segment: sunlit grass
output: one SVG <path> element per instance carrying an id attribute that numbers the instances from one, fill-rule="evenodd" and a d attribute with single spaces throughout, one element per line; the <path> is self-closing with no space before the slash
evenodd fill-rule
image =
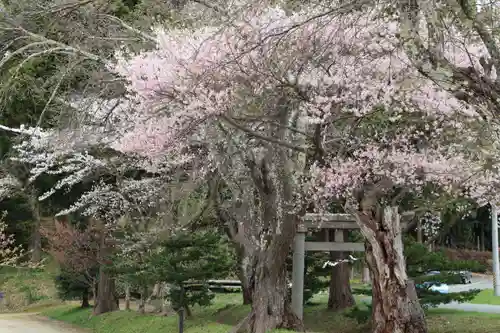
<path id="1" fill-rule="evenodd" d="M 485 289 L 480 292 L 470 303 L 478 304 L 499 305 L 500 305 L 500 296 L 494 296 L 493 291 L 492 289 Z"/>

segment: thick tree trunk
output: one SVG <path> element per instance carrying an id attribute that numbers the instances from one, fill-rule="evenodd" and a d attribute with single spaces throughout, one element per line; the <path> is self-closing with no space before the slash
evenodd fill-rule
<path id="1" fill-rule="evenodd" d="M 366 240 L 366 260 L 371 272 L 372 288 L 372 333 L 427 333 L 427 328 L 424 313 L 417 298 L 414 283 L 407 278 L 405 259 L 403 255 L 403 246 L 399 216 L 397 207 L 386 207 L 381 221 L 377 221 L 375 217 L 369 213 L 360 213 L 358 217 L 362 232 Z"/>
<path id="2" fill-rule="evenodd" d="M 341 263 L 331 268 L 331 273 L 329 289 L 328 308 L 329 309 L 336 311 L 348 308 L 354 306 L 355 302 L 350 285 L 350 274 L 351 268 L 348 263 Z M 332 262 L 347 258 L 347 253 L 343 252 L 331 252 L 330 258 Z"/>
<path id="3" fill-rule="evenodd" d="M 97 315 L 118 310 L 119 308 L 119 301 L 116 295 L 115 280 L 106 269 L 105 264 L 101 264 L 99 268 L 99 278 L 97 288 L 97 299 L 95 300 L 96 304 L 94 308 L 94 314 Z M 109 249 L 106 243 L 107 232 L 105 228 L 102 224 L 101 226 L 99 244 L 99 255 L 101 260 L 108 257 Z"/>
<path id="4" fill-rule="evenodd" d="M 347 308 L 348 308 L 356 304 L 350 286 L 350 280 L 352 268 L 348 263 L 341 263 L 331 268 L 331 272 L 329 290 L 328 309 L 336 311 Z M 349 235 L 347 230 L 342 231 L 328 230 L 326 241 L 334 240 L 340 242 L 346 241 Z M 330 260 L 333 262 L 348 258 L 348 252 L 330 252 Z M 337 239 L 335 236 L 337 232 Z"/>
<path id="5" fill-rule="evenodd" d="M 237 276 L 241 283 L 243 300 L 243 304 L 247 305 L 251 304 L 252 300 L 252 291 L 250 285 L 250 280 L 252 273 L 252 263 L 250 259 L 249 255 L 246 254 L 244 246 L 236 241 L 235 242 L 237 224 L 231 228 L 226 228 L 226 233 L 229 238 L 233 240 L 233 246 L 235 250 L 237 257 L 238 263 Z"/>
<path id="6" fill-rule="evenodd" d="M 115 293 L 115 282 L 114 280 L 105 269 L 104 265 L 101 265 L 99 273 L 99 278 L 97 294 L 96 306 L 94 310 L 94 314 L 97 315 L 118 310 L 117 299 Z"/>
<path id="7" fill-rule="evenodd" d="M 244 284 L 242 280 L 242 288 L 243 304 L 246 305 L 250 305 L 252 302 L 252 293 L 251 289 L 246 283 Z"/>
<path id="8" fill-rule="evenodd" d="M 88 290 L 86 290 L 82 292 L 82 301 L 81 308 L 88 308 L 90 307 L 89 298 L 89 294 Z"/>
<path id="9" fill-rule="evenodd" d="M 238 255 L 240 255 L 240 266 L 238 275 L 241 282 L 242 288 L 243 304 L 248 305 L 252 303 L 252 289 L 251 282 L 254 266 L 254 258 L 250 258 L 248 255 L 245 259 L 244 255 L 244 251 Z"/>
<path id="10" fill-rule="evenodd" d="M 266 333 L 277 328 L 302 329 L 302 323 L 292 311 L 287 297 L 288 289 L 286 278 L 286 269 L 285 260 L 280 257 L 273 255 L 274 251 L 267 249 L 266 253 L 262 252 L 256 263 L 255 272 L 255 282 L 252 286 L 252 307 L 249 319 L 249 327 L 251 333 Z M 282 256 L 286 257 L 286 253 Z"/>
<path id="11" fill-rule="evenodd" d="M 238 229 L 238 235 L 239 243 L 245 248 L 245 254 L 257 259 L 251 263 L 253 278 L 249 279 L 252 290 L 252 309 L 247 319 L 251 333 L 266 333 L 277 328 L 303 329 L 302 322 L 292 311 L 288 303 L 288 293 L 286 263 L 287 256 L 291 248 L 298 223 L 298 216 L 305 212 L 305 205 L 299 213 L 293 211 L 295 207 L 291 205 L 297 201 L 294 195 L 293 176 L 297 170 L 290 160 L 289 150 L 277 145 L 269 145 L 264 151 L 245 157 L 245 164 L 249 169 L 254 188 L 244 189 L 249 205 L 245 207 L 244 222 Z M 276 103 L 277 119 L 281 126 L 272 126 L 268 128 L 268 135 L 284 141 L 290 140 L 291 136 L 287 129 L 292 115 L 288 97 L 284 96 Z"/>

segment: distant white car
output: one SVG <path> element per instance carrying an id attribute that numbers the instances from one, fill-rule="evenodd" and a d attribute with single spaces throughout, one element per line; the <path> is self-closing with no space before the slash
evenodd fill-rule
<path id="1" fill-rule="evenodd" d="M 423 283 L 416 285 L 416 288 L 420 289 L 424 289 L 424 288 L 429 290 L 443 294 L 448 294 L 449 292 L 449 287 L 447 284 L 441 283 L 431 282 L 427 281 Z"/>
<path id="2" fill-rule="evenodd" d="M 449 286 L 446 284 L 442 284 L 438 285 L 432 285 L 429 289 L 429 290 L 437 292 L 444 294 L 450 293 L 449 292 Z"/>

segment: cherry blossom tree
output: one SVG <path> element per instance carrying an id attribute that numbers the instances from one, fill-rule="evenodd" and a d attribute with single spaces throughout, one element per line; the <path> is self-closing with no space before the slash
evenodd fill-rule
<path id="1" fill-rule="evenodd" d="M 123 151 L 138 153 L 155 160 L 169 154 L 180 154 L 198 138 L 204 137 L 208 152 L 205 170 L 220 168 L 221 155 L 229 153 L 228 148 L 220 150 L 231 139 L 235 140 L 236 153 L 241 156 L 240 164 L 228 170 L 233 175 L 236 168 L 249 172 L 258 200 L 258 210 L 248 207 L 246 214 L 257 211 L 260 216 L 247 232 L 255 242 L 254 252 L 278 258 L 290 247 L 298 217 L 306 211 L 300 196 L 308 188 L 292 173 L 305 167 L 312 172 L 311 198 L 319 209 L 321 203 L 334 199 L 344 199 L 346 209 L 355 215 L 367 242 L 367 257 L 374 282 L 374 332 L 425 332 L 426 328 L 413 286 L 406 277 L 399 223 L 398 201 L 405 192 L 417 194 L 434 184 L 444 191 L 484 201 L 497 183 L 495 172 L 484 168 L 486 161 L 496 154 L 496 148 L 481 143 L 482 149 L 469 149 L 495 130 L 491 125 L 485 133 L 477 131 L 482 112 L 422 75 L 418 67 L 414 67 L 407 49 L 400 47 L 400 26 L 396 19 L 384 15 L 381 7 L 357 10 L 351 8 L 340 17 L 322 9 L 287 14 L 283 9 L 259 4 L 235 13 L 231 24 L 191 29 L 156 29 L 157 49 L 135 56 L 120 52 L 115 70 L 128 79 L 130 95 L 142 117 L 120 142 Z M 249 321 L 252 332 L 263 332 L 271 328 L 290 325 L 287 308 L 268 296 L 269 287 L 279 291 L 281 265 L 275 258 L 272 268 L 261 262 L 263 270 L 273 271 L 273 275 L 261 281 L 252 296 L 261 302 L 254 303 Z M 372 134 L 365 127 L 360 138 L 349 134 L 358 131 L 361 124 L 369 126 L 366 117 L 380 113 L 388 128 Z M 467 60 L 467 53 L 459 50 L 453 53 L 457 62 Z M 248 139 L 249 145 L 243 145 L 240 136 Z M 264 307 L 274 309 L 267 316 Z M 227 134 L 221 144 L 220 134 Z M 388 258 L 381 253 L 392 253 Z"/>
<path id="2" fill-rule="evenodd" d="M 121 142 L 123 149 L 140 153 L 154 160 L 169 154 L 183 155 L 182 151 L 192 146 L 198 137 L 203 137 L 205 148 L 210 153 L 203 169 L 208 170 L 216 168 L 221 174 L 230 175 L 223 180 L 237 180 L 231 186 L 249 186 L 253 190 L 245 192 L 243 198 L 237 198 L 238 190 L 233 192 L 235 205 L 241 202 L 239 209 L 248 223 L 242 223 L 238 229 L 239 238 L 252 258 L 263 258 L 255 263 L 253 276 L 258 276 L 268 268 L 273 257 L 276 273 L 254 285 L 254 299 L 261 302 L 253 302 L 254 310 L 249 318 L 251 328 L 258 332 L 281 326 L 293 326 L 295 321 L 288 307 L 284 302 L 287 290 L 286 281 L 285 259 L 294 233 L 297 218 L 291 205 L 293 194 L 293 184 L 296 178 L 292 173 L 294 167 L 286 162 L 291 154 L 303 153 L 306 149 L 299 145 L 289 145 L 288 140 L 297 140 L 286 127 L 289 122 L 295 122 L 293 108 L 283 107 L 289 102 L 281 90 L 272 93 L 275 84 L 270 77 L 270 87 L 259 86 L 243 78 L 242 83 L 234 82 L 244 93 L 248 92 L 255 102 L 262 104 L 262 109 L 256 109 L 255 124 L 243 128 L 234 117 L 246 116 L 230 113 L 222 124 L 218 118 L 231 105 L 241 104 L 242 110 L 251 108 L 245 99 L 237 100 L 230 99 L 228 95 L 230 80 L 235 80 L 229 76 L 216 81 L 223 86 L 213 91 L 211 82 L 201 82 L 194 77 L 189 85 L 194 88 L 180 87 L 184 92 L 163 104 L 159 102 L 158 107 L 179 108 L 183 103 L 181 99 L 188 98 L 180 113 L 174 113 L 152 118 L 156 111 L 148 110 L 150 103 L 155 104 L 156 95 L 149 100 L 142 100 L 145 96 L 132 97 L 138 104 L 138 108 L 146 108 L 143 121 L 138 120 L 136 129 L 130 132 Z M 178 44 L 186 40 L 186 45 L 179 45 L 179 50 L 186 50 L 180 56 L 190 58 L 200 45 L 191 46 L 187 32 L 179 31 Z M 215 29 L 201 28 L 193 39 L 198 44 L 208 37 L 212 37 Z M 128 71 L 135 66 L 139 70 L 144 65 L 138 62 L 130 64 L 125 57 L 117 69 Z M 165 66 L 181 73 L 191 74 L 183 69 L 183 65 L 174 63 L 155 64 L 159 68 Z M 274 116 L 278 118 L 277 126 L 259 124 L 261 117 L 269 118 L 272 124 Z M 152 59 L 146 62 L 153 64 L 164 56 L 155 54 L 165 51 L 160 49 L 150 54 Z M 211 53 L 210 48 L 220 42 L 209 40 L 210 46 L 205 50 Z M 171 37 L 160 31 L 159 35 L 167 41 Z M 211 85 L 205 97 L 203 85 Z M 229 75 L 230 69 L 223 66 L 224 75 Z M 257 97 L 264 88 L 266 98 Z M 222 38 L 229 38 L 232 32 L 228 30 Z M 169 77 L 159 83 L 169 85 Z M 272 314 L 261 310 L 272 307 Z M 270 21 L 274 17 L 264 17 L 263 21 Z M 145 85 L 145 95 L 151 94 Z M 199 96 L 188 93 L 193 89 Z M 274 290 L 274 297 L 270 299 L 271 290 Z M 164 74 L 169 75 L 170 70 L 166 68 Z M 166 85 L 165 94 L 171 89 Z M 269 145 L 270 141 L 279 145 Z M 265 50 L 259 49 L 258 54 Z M 229 163 L 229 158 L 235 159 Z"/>
<path id="3" fill-rule="evenodd" d="M 95 301 L 97 297 L 96 289 L 97 285 L 95 270 L 105 258 L 101 258 L 99 249 L 98 232 L 95 225 L 89 224 L 83 230 L 79 230 L 78 226 L 73 226 L 66 221 L 60 221 L 56 220 L 53 228 L 42 228 L 41 233 L 48 241 L 48 251 L 64 269 L 83 276 L 83 281 L 88 283 L 87 290 L 84 290 L 82 296 L 83 303 L 88 303 L 89 290 L 91 290 Z"/>
<path id="4" fill-rule="evenodd" d="M 493 121 L 498 109 L 498 103 L 496 95 L 499 90 L 496 86 L 499 48 L 497 37 L 494 32 L 498 25 L 498 1 L 478 1 L 446 0 L 437 2 L 425 1 L 421 3 L 412 1 L 400 1 L 395 4 L 394 15 L 401 18 L 398 37 L 408 56 L 420 73 L 438 84 L 442 90 L 447 91 L 466 104 L 475 108 L 485 120 Z"/>
<path id="5" fill-rule="evenodd" d="M 18 260 L 24 255 L 23 249 L 15 244 L 15 239 L 13 235 L 7 233 L 7 226 L 2 217 L 0 221 L 0 267 L 5 266 L 15 266 L 18 264 Z"/>
<path id="6" fill-rule="evenodd" d="M 124 155 L 138 157 L 152 169 L 168 175 L 173 166 L 190 171 L 189 176 L 200 179 L 215 174 L 221 177 L 231 191 L 231 201 L 223 212 L 231 211 L 241 221 L 233 231 L 234 238 L 241 242 L 250 261 L 253 303 L 247 321 L 253 333 L 262 333 L 277 327 L 301 327 L 286 303 L 285 259 L 301 216 L 308 211 L 321 210 L 332 200 L 339 200 L 356 218 L 366 241 L 366 256 L 373 279 L 373 327 L 375 333 L 426 332 L 425 321 L 412 284 L 405 272 L 398 206 L 406 194 L 417 197 L 426 191 L 437 197 L 440 191 L 455 196 L 466 196 L 481 202 L 491 200 L 499 181 L 494 166 L 498 154 L 495 124 L 484 121 L 495 94 L 479 95 L 482 88 L 493 84 L 481 76 L 484 50 L 471 40 L 465 42 L 471 49 L 439 47 L 430 29 L 422 27 L 417 20 L 419 10 L 429 22 L 432 10 L 401 1 L 396 8 L 384 2 L 369 6 L 340 2 L 288 12 L 278 5 L 261 1 L 252 5 L 242 4 L 188 28 L 171 29 L 155 27 L 156 48 L 136 55 L 124 49 L 117 52 L 117 63 L 107 63 L 109 69 L 127 79 L 129 113 L 125 122 L 121 118 L 113 126 L 121 129 L 106 144 Z M 65 158 L 54 158 L 57 164 L 63 159 L 69 162 L 58 170 L 68 175 L 62 184 L 74 184 L 84 175 L 93 175 L 104 163 L 92 154 L 72 147 Z M 44 160 L 44 147 L 38 154 L 36 172 L 53 172 Z M 462 32 L 457 29 L 446 34 L 446 42 Z M 469 65 L 477 69 L 466 73 L 463 67 Z M 455 83 L 468 81 L 467 90 Z M 442 77 L 456 80 L 444 85 Z M 434 19 L 430 27 L 440 28 Z"/>
<path id="7" fill-rule="evenodd" d="M 5 129 L 26 137 L 13 147 L 16 154 L 12 159 L 30 167 L 31 176 L 28 182 L 32 182 L 44 175 L 54 176 L 58 179 L 52 188 L 40 196 L 39 200 L 43 201 L 48 199 L 58 192 L 71 192 L 76 199 L 69 207 L 58 212 L 55 216 L 62 217 L 73 214 L 99 222 L 99 258 L 107 258 L 119 249 L 114 248 L 123 240 L 115 237 L 116 232 L 124 228 L 152 230 L 160 234 L 177 224 L 187 223 L 181 211 L 174 224 L 168 211 L 197 187 L 178 182 L 184 171 L 175 169 L 178 163 L 161 163 L 153 164 L 133 155 L 127 156 L 113 149 L 115 137 L 120 137 L 122 131 L 126 131 L 127 110 L 123 107 L 117 109 L 118 101 L 105 101 L 97 99 L 79 100 L 72 103 L 77 108 L 88 113 L 81 114 L 80 125 L 77 130 L 45 130 L 34 128 Z M 101 268 L 99 285 L 105 284 L 110 287 L 97 290 L 107 290 L 108 294 L 97 297 L 96 313 L 107 312 L 99 306 L 99 300 L 104 299 L 110 311 L 116 308 L 109 293 L 113 293 L 112 278 L 105 271 L 107 265 L 103 259 L 98 262 Z M 112 122 L 115 127 L 110 127 L 109 123 L 102 121 L 102 117 Z M 113 116 L 113 111 L 119 112 L 119 117 Z M 181 161 L 177 162 L 186 165 Z"/>

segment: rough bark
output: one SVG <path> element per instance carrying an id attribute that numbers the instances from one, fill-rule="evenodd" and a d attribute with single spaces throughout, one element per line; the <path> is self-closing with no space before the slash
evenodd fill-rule
<path id="1" fill-rule="evenodd" d="M 252 274 L 254 267 L 255 261 L 253 256 L 247 255 L 245 258 L 245 252 L 241 250 L 240 257 L 240 261 L 239 278 L 241 282 L 242 286 L 242 290 L 243 302 L 244 305 L 248 305 L 252 304 L 252 296 L 253 298 L 252 292 L 253 292 L 251 284 Z"/>
<path id="2" fill-rule="evenodd" d="M 89 294 L 88 290 L 86 290 L 82 292 L 82 301 L 81 308 L 89 308 L 90 306 L 89 298 Z"/>
<path id="3" fill-rule="evenodd" d="M 286 278 L 286 259 L 292 245 L 298 222 L 298 217 L 305 212 L 305 203 L 298 213 L 294 211 L 297 201 L 294 195 L 294 175 L 297 171 L 294 164 L 290 163 L 291 151 L 279 145 L 263 145 L 259 151 L 249 151 L 243 157 L 243 161 L 248 169 L 251 181 L 243 186 L 244 190 L 241 194 L 245 204 L 234 205 L 235 210 L 238 214 L 238 218 L 233 219 L 239 223 L 237 229 L 232 232 L 234 240 L 244 247 L 245 255 L 253 260 L 249 263 L 252 267 L 251 275 L 248 281 L 251 288 L 252 300 L 251 312 L 245 320 L 248 324 L 250 333 L 266 333 L 277 328 L 302 329 L 302 321 L 293 314 L 288 303 L 288 288 Z M 288 96 L 284 95 L 269 106 L 276 113 L 275 120 L 282 126 L 272 126 L 266 127 L 267 135 L 283 142 L 292 140 L 291 132 L 287 130 L 293 114 Z M 237 188 L 242 188 L 240 179 Z"/>
<path id="4" fill-rule="evenodd" d="M 96 305 L 94 310 L 94 314 L 97 315 L 118 310 L 117 299 L 115 293 L 115 282 L 112 276 L 108 273 L 103 265 L 101 265 L 99 273 L 99 280 L 98 285 Z"/>
<path id="5" fill-rule="evenodd" d="M 277 328 L 283 328 L 299 330 L 303 329 L 302 323 L 292 311 L 287 297 L 288 289 L 286 278 L 286 268 L 285 261 L 276 256 L 276 252 L 267 250 L 260 255 L 255 268 L 255 282 L 252 286 L 252 293 L 253 295 L 251 312 L 249 318 L 249 331 L 253 333 L 266 333 Z M 281 257 L 286 257 L 286 254 Z"/>
<path id="6" fill-rule="evenodd" d="M 244 246 L 240 244 L 235 240 L 237 237 L 236 225 L 232 227 L 232 232 L 228 227 L 227 232 L 228 237 L 233 240 L 233 245 L 235 249 L 238 261 L 237 276 L 241 283 L 243 302 L 244 305 L 250 305 L 252 302 L 252 289 L 250 285 L 253 273 L 253 261 L 252 256 L 246 253 Z"/>
<path id="7" fill-rule="evenodd" d="M 427 328 L 424 313 L 418 301 L 414 284 L 407 276 L 406 272 L 405 259 L 403 255 L 403 244 L 399 216 L 397 207 L 386 207 L 382 216 L 368 212 L 358 213 L 358 221 L 365 239 L 366 260 L 371 272 L 372 288 L 372 333 L 427 333 Z"/>
<path id="8" fill-rule="evenodd" d="M 252 274 L 253 264 L 252 259 L 250 255 L 246 254 L 243 246 L 235 242 L 234 241 L 234 245 L 236 252 L 238 260 L 238 279 L 240 280 L 242 289 L 243 303 L 244 305 L 248 305 L 252 303 L 252 289 L 250 285 L 250 278 Z M 232 237 L 232 235 L 229 231 L 227 236 Z"/>
<path id="9" fill-rule="evenodd" d="M 94 310 L 94 314 L 97 315 L 118 310 L 119 308 L 119 301 L 116 295 L 115 280 L 106 269 L 105 264 L 101 264 L 99 268 L 99 277 L 97 289 L 97 299 L 95 300 L 96 304 Z M 100 232 L 99 249 L 100 258 L 106 258 L 109 250 L 106 243 L 106 231 L 103 226 Z"/>
<path id="10" fill-rule="evenodd" d="M 246 305 L 250 305 L 252 302 L 252 294 L 251 289 L 247 284 L 242 282 L 242 288 L 243 304 Z"/>
<path id="11" fill-rule="evenodd" d="M 345 263 L 341 263 L 331 268 L 331 273 L 329 289 L 328 308 L 334 311 L 345 309 L 354 306 L 355 302 L 350 285 L 350 276 L 351 268 L 349 264 Z M 330 257 L 332 262 L 338 260 L 347 258 L 347 252 L 331 252 Z"/>

